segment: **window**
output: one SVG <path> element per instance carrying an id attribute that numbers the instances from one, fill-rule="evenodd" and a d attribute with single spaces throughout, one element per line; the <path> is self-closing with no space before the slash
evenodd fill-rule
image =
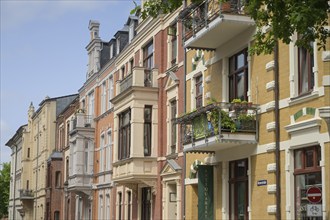
<path id="1" fill-rule="evenodd" d="M 125 66 L 122 66 L 120 71 L 121 77 L 121 79 L 124 79 L 125 77 Z"/>
<path id="2" fill-rule="evenodd" d="M 29 190 L 29 180 L 27 180 L 26 183 L 26 189 Z"/>
<path id="3" fill-rule="evenodd" d="M 153 41 L 152 41 L 146 45 L 143 49 L 143 65 L 145 68 L 152 69 L 153 67 Z"/>
<path id="4" fill-rule="evenodd" d="M 85 144 L 84 142 L 85 146 L 85 150 L 84 165 L 84 169 L 86 173 L 88 170 L 88 161 L 89 163 L 88 158 L 88 151 L 89 151 L 88 147 L 89 143 L 88 145 L 88 140 L 85 140 Z"/>
<path id="5" fill-rule="evenodd" d="M 106 160 L 106 169 L 109 170 L 110 170 L 112 162 L 112 133 L 110 129 L 107 133 L 107 145 Z"/>
<path id="6" fill-rule="evenodd" d="M 101 194 L 99 197 L 99 208 L 98 213 L 99 211 L 98 215 L 98 219 L 103 219 L 104 218 L 103 215 L 103 197 Z"/>
<path id="7" fill-rule="evenodd" d="M 130 114 L 130 109 L 124 112 L 119 115 L 119 137 L 118 154 L 118 158 L 119 160 L 127 158 L 129 158 L 130 152 L 130 119 L 131 121 Z"/>
<path id="8" fill-rule="evenodd" d="M 104 170 L 104 151 L 105 141 L 104 134 L 102 134 L 100 138 L 100 142 L 99 157 L 99 172 L 103 172 Z"/>
<path id="9" fill-rule="evenodd" d="M 132 204 L 132 195 L 131 191 L 127 191 L 127 204 L 128 202 L 127 211 L 127 218 L 125 219 L 130 220 L 131 220 Z"/>
<path id="10" fill-rule="evenodd" d="M 88 113 L 90 116 L 94 116 L 94 92 L 91 92 L 88 96 Z"/>
<path id="11" fill-rule="evenodd" d="M 230 101 L 234 99 L 248 100 L 247 94 L 248 88 L 248 66 L 247 55 L 248 57 L 247 49 L 245 49 L 229 58 L 229 99 Z"/>
<path id="12" fill-rule="evenodd" d="M 110 219 L 110 195 L 108 194 L 106 194 L 106 203 L 105 218 L 103 219 Z"/>
<path id="13" fill-rule="evenodd" d="M 142 191 L 142 196 L 141 215 L 141 219 L 148 220 L 152 219 L 151 218 L 151 188 L 149 187 L 145 187 L 141 189 Z"/>
<path id="14" fill-rule="evenodd" d="M 298 74 L 299 88 L 298 86 L 299 91 L 299 95 L 302 94 L 312 91 L 314 86 L 314 72 L 313 74 L 314 58 L 313 53 L 311 53 L 306 49 L 302 47 L 298 47 Z M 311 42 L 311 46 L 313 49 L 313 42 Z"/>
<path id="15" fill-rule="evenodd" d="M 130 44 L 135 34 L 134 31 L 135 33 L 134 26 L 134 21 L 132 21 L 129 27 L 129 42 Z"/>
<path id="16" fill-rule="evenodd" d="M 66 146 L 69 146 L 69 139 L 70 135 L 69 137 L 70 131 L 70 121 L 67 121 L 66 126 Z"/>
<path id="17" fill-rule="evenodd" d="M 144 111 L 144 156 L 150 156 L 151 154 L 151 143 L 152 121 L 152 106 L 145 106 Z"/>
<path id="18" fill-rule="evenodd" d="M 321 220 L 323 217 L 308 217 L 306 212 L 308 205 L 313 204 L 307 200 L 307 190 L 312 187 L 315 187 L 322 191 L 322 182 L 320 162 L 321 160 L 321 150 L 320 146 L 314 146 L 300 149 L 294 151 L 294 166 L 295 188 L 295 219 L 317 220 Z M 313 203 L 316 205 L 320 205 L 323 203 L 320 201 Z"/>
<path id="19" fill-rule="evenodd" d="M 171 113 L 170 117 L 171 129 L 171 153 L 175 153 L 176 149 L 177 135 L 177 125 L 176 125 L 174 120 L 176 117 L 177 108 L 177 104 L 176 100 L 172 100 L 170 103 Z"/>
<path id="20" fill-rule="evenodd" d="M 60 171 L 56 171 L 55 174 L 55 187 L 57 188 L 61 187 L 61 172 Z"/>
<path id="21" fill-rule="evenodd" d="M 120 53 L 120 37 L 118 37 L 116 43 L 116 51 L 117 49 L 116 54 L 118 54 Z"/>
<path id="22" fill-rule="evenodd" d="M 196 100 L 196 108 L 198 108 L 202 107 L 203 103 L 202 104 L 203 94 L 203 81 L 202 77 L 204 76 L 201 75 L 195 78 L 196 82 L 195 80 L 196 94 L 195 98 Z"/>
<path id="23" fill-rule="evenodd" d="M 59 211 L 55 211 L 54 214 L 54 220 L 60 220 L 60 212 Z"/>
<path id="24" fill-rule="evenodd" d="M 109 80 L 109 102 L 108 106 L 110 110 L 112 107 L 111 99 L 113 98 L 114 92 L 114 88 L 113 77 L 110 77 Z"/>
<path id="25" fill-rule="evenodd" d="M 133 72 L 134 63 L 134 59 L 132 59 L 129 61 L 129 65 L 130 71 L 129 69 L 129 74 L 132 74 Z"/>
<path id="26" fill-rule="evenodd" d="M 27 156 L 29 159 L 30 155 L 30 148 L 28 148 L 27 151 Z"/>
<path id="27" fill-rule="evenodd" d="M 176 25 L 172 25 L 174 26 L 170 27 L 172 31 L 173 32 L 171 36 L 172 36 L 171 43 L 171 63 L 172 65 L 176 64 L 177 52 L 177 37 L 176 33 L 177 29 L 176 30 Z"/>
<path id="28" fill-rule="evenodd" d="M 122 194 L 120 191 L 118 194 L 118 220 L 121 220 L 122 218 Z"/>
<path id="29" fill-rule="evenodd" d="M 114 46 L 112 43 L 110 46 L 110 59 L 113 57 L 114 53 Z"/>
<path id="30" fill-rule="evenodd" d="M 101 114 L 105 112 L 106 110 L 106 103 L 107 105 L 106 98 L 106 90 L 107 92 L 106 86 L 106 82 L 105 80 L 102 84 L 101 91 Z"/>
<path id="31" fill-rule="evenodd" d="M 68 181 L 69 177 L 69 157 L 66 157 L 66 181 Z"/>
<path id="32" fill-rule="evenodd" d="M 232 161 L 229 164 L 229 189 L 230 199 L 229 204 L 230 219 L 248 219 L 248 178 L 247 174 L 248 168 L 248 162 L 247 158 L 242 160 Z"/>
<path id="33" fill-rule="evenodd" d="M 47 169 L 47 187 L 51 187 L 51 171 L 52 173 L 51 169 L 51 166 L 52 165 L 48 164 Z"/>

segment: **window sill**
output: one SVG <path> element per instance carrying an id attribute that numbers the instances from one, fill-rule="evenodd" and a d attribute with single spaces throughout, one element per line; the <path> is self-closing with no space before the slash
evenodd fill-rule
<path id="1" fill-rule="evenodd" d="M 314 91 L 310 92 L 303 94 L 300 95 L 292 98 L 290 98 L 288 102 L 289 106 L 302 103 L 319 97 L 319 92 L 317 91 Z"/>

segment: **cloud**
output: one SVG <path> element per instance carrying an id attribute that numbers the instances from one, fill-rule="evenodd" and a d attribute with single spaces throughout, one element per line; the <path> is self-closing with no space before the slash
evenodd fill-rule
<path id="1" fill-rule="evenodd" d="M 1 7 L 1 32 L 10 29 L 16 29 L 21 27 L 31 22 L 35 21 L 39 19 L 46 20 L 53 20 L 58 18 L 62 16 L 67 13 L 80 12 L 87 12 L 97 10 L 118 4 L 118 1 L 109 1 L 75 0 L 62 0 L 58 1 L 50 0 L 34 0 L 28 1 L 10 0 L 5 1 L 0 1 Z"/>

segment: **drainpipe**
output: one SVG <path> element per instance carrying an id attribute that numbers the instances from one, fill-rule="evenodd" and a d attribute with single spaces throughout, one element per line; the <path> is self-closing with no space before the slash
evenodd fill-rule
<path id="1" fill-rule="evenodd" d="M 35 185 L 36 189 L 34 190 L 36 190 L 35 197 L 35 219 L 37 219 L 37 198 L 38 188 L 37 190 L 38 182 L 38 167 L 39 163 L 38 165 L 39 159 L 38 160 L 39 156 L 39 135 L 40 129 L 39 125 L 40 123 L 40 119 L 38 119 L 37 132 L 37 145 L 36 162 L 36 181 Z"/>
<path id="2" fill-rule="evenodd" d="M 183 185 L 183 197 L 182 201 L 183 213 L 183 219 L 186 219 L 186 209 L 185 211 L 186 203 L 185 199 L 186 193 L 185 183 L 186 175 L 186 151 L 185 153 L 183 149 Z M 184 63 L 183 61 L 184 69 L 184 83 L 183 81 L 184 87 L 184 91 L 183 95 L 184 101 L 184 105 L 183 109 L 185 113 L 186 111 L 186 71 L 187 67 L 186 62 L 187 58 L 186 53 L 186 48 L 184 48 L 184 42 L 183 42 L 182 43 L 184 55 Z M 184 32 L 183 22 L 181 27 L 183 36 Z M 187 7 L 186 6 L 184 0 L 183 8 Z M 182 143 L 180 140 L 180 144 L 184 145 Z M 180 132 L 182 127 L 181 125 Z M 183 40 L 183 38 L 182 36 L 182 42 Z M 182 135 L 182 132 L 181 133 Z"/>
<path id="3" fill-rule="evenodd" d="M 275 97 L 275 151 L 276 169 L 276 173 L 275 171 L 276 177 L 276 219 L 279 220 L 281 219 L 281 195 L 280 180 L 281 182 L 280 173 L 281 175 L 280 168 L 280 122 L 279 115 L 280 117 L 279 102 L 279 63 L 278 65 L 279 54 L 278 41 L 276 38 L 275 42 L 274 51 L 274 69 L 275 91 L 274 93 Z"/>

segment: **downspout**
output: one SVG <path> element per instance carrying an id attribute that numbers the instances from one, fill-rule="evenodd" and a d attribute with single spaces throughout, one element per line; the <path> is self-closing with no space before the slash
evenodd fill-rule
<path id="1" fill-rule="evenodd" d="M 183 183 L 183 219 L 186 219 L 186 215 L 185 217 L 186 212 L 185 208 L 186 200 L 186 189 L 185 185 L 186 173 L 186 153 L 183 148 L 183 158 L 184 156 L 183 165 L 183 178 L 184 176 Z M 184 83 L 184 112 L 186 112 L 186 50 L 184 47 Z M 184 144 L 180 141 L 180 142 L 182 145 Z M 181 132 L 181 129 L 180 130 Z M 182 132 L 181 133 L 182 135 Z"/>
<path id="2" fill-rule="evenodd" d="M 182 22 L 181 23 L 182 44 L 184 55 L 184 63 L 183 61 L 184 69 L 184 83 L 183 81 L 184 87 L 184 92 L 183 96 L 184 100 L 184 107 L 183 109 L 185 114 L 186 110 L 186 73 L 187 69 L 186 60 L 187 60 L 186 49 L 184 46 L 183 38 L 184 32 L 184 26 Z M 183 200 L 182 198 L 183 204 L 183 219 L 186 219 L 186 189 L 185 185 L 186 173 L 186 152 L 183 150 L 183 190 Z M 186 1 L 183 1 L 183 9 L 186 8 Z M 180 142 L 182 145 L 183 146 L 182 142 L 180 140 Z M 182 128 L 181 126 L 180 131 L 181 131 L 181 127 Z M 179 133 L 183 134 L 182 133 L 182 132 Z M 180 138 L 182 138 L 181 135 Z"/>
<path id="3" fill-rule="evenodd" d="M 276 37 L 275 39 L 274 54 L 274 71 L 275 89 L 274 93 L 275 97 L 275 151 L 276 169 L 276 173 L 275 171 L 276 177 L 276 219 L 279 220 L 281 219 L 281 194 L 280 181 L 281 181 L 280 174 L 281 176 L 280 167 L 281 166 L 280 159 L 280 121 L 279 116 L 280 118 L 279 105 L 279 66 L 278 62 L 279 58 L 279 50 L 278 41 Z"/>
<path id="4" fill-rule="evenodd" d="M 40 119 L 38 119 L 37 134 L 37 146 L 36 161 L 36 185 L 35 183 L 36 188 L 35 191 L 36 189 L 35 198 L 35 219 L 37 219 L 37 197 L 38 189 L 37 190 L 38 183 L 37 185 L 38 181 L 38 162 L 39 154 L 38 156 L 39 152 L 39 133 L 40 129 L 39 127 Z"/>

